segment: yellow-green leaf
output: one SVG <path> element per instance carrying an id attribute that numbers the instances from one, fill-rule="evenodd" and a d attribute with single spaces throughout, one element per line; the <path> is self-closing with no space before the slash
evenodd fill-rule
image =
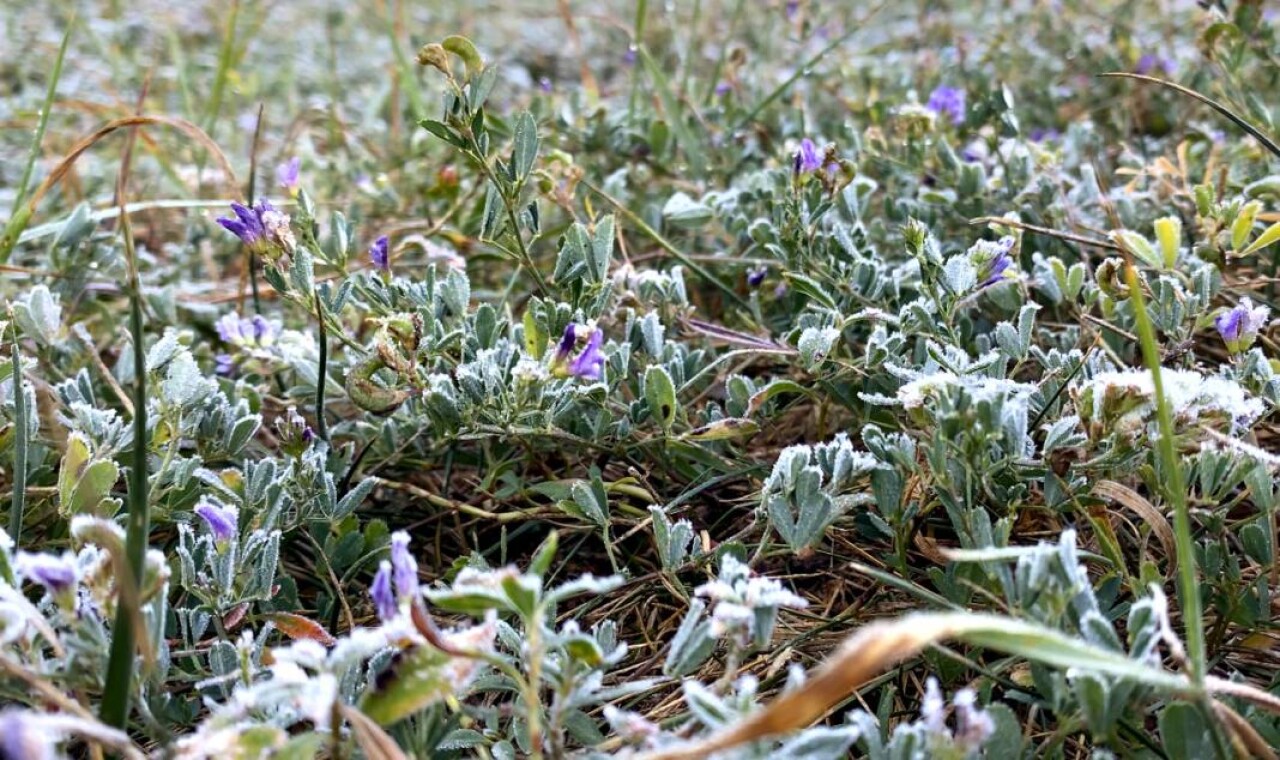
<path id="1" fill-rule="evenodd" d="M 1245 255 L 1253 253 L 1264 248 L 1280 239 L 1280 221 L 1271 225 L 1258 236 L 1245 250 L 1241 251 L 1241 255 Z"/>

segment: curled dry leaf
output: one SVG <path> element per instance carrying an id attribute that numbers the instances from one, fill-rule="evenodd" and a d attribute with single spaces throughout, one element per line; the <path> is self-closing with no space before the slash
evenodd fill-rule
<path id="1" fill-rule="evenodd" d="M 1136 514 L 1149 525 L 1160 542 L 1166 558 L 1176 557 L 1174 534 L 1168 521 L 1151 502 L 1132 489 L 1114 481 L 1102 480 L 1093 485 L 1093 495 L 1113 501 L 1127 508 Z"/>
<path id="2" fill-rule="evenodd" d="M 369 760 L 409 760 L 393 739 L 375 722 L 356 708 L 346 705 L 340 705 L 339 709 L 343 718 L 350 724 L 354 736 L 361 749 Z"/>

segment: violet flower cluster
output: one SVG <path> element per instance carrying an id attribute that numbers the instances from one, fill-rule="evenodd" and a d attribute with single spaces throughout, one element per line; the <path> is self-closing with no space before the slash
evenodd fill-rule
<path id="1" fill-rule="evenodd" d="M 235 235 L 252 251 L 272 261 L 292 253 L 296 246 L 288 215 L 278 210 L 267 199 L 261 199 L 251 207 L 232 202 L 231 207 L 234 217 L 221 217 L 216 220 L 224 228 Z"/>
<path id="2" fill-rule="evenodd" d="M 571 322 L 566 328 L 552 361 L 551 370 L 556 377 L 575 377 L 592 381 L 599 380 L 602 375 L 605 358 L 602 350 L 604 335 L 601 329 L 592 330 L 587 336 L 586 345 L 577 356 L 573 358 L 573 353 L 580 338 L 587 333 L 587 328 Z"/>
<path id="3" fill-rule="evenodd" d="M 215 323 L 215 329 L 220 339 L 231 348 L 231 352 L 218 353 L 215 357 L 216 371 L 219 375 L 228 376 L 235 373 L 237 354 L 244 358 L 259 360 L 267 360 L 273 357 L 272 350 L 279 336 L 279 328 L 260 315 L 245 318 L 233 312 L 226 314 Z"/>
<path id="4" fill-rule="evenodd" d="M 826 160 L 825 151 L 820 150 L 811 138 L 805 138 L 801 141 L 797 151 L 793 158 L 793 174 L 798 177 L 803 175 L 816 173 L 824 168 L 828 174 L 833 175 L 839 171 L 839 164 L 833 160 Z"/>
<path id="5" fill-rule="evenodd" d="M 1011 253 L 1016 241 L 1013 236 L 1004 236 L 998 241 L 979 240 L 969 251 L 970 260 L 978 271 L 979 289 L 985 289 L 1005 279 L 1008 271 L 1014 263 Z"/>
<path id="6" fill-rule="evenodd" d="M 282 189 L 292 197 L 296 197 L 299 191 L 300 185 L 300 158 L 295 156 L 288 161 L 278 166 L 276 170 L 276 178 L 279 185 Z"/>
<path id="7" fill-rule="evenodd" d="M 382 560 L 370 587 L 370 594 L 380 621 L 387 622 L 397 617 L 402 602 L 411 602 L 419 591 L 418 566 L 409 549 L 410 537 L 405 531 L 398 531 L 391 536 L 390 560 Z"/>
<path id="8" fill-rule="evenodd" d="M 370 259 L 375 268 L 381 272 L 389 274 L 391 270 L 390 263 L 390 257 L 389 238 L 384 235 L 377 238 L 371 246 L 369 250 Z"/>
<path id="9" fill-rule="evenodd" d="M 965 122 L 966 106 L 966 95 L 964 91 L 957 88 L 943 85 L 934 89 L 926 102 L 926 108 L 938 115 L 947 117 L 953 125 L 957 126 Z"/>
<path id="10" fill-rule="evenodd" d="M 195 507 L 194 514 L 204 521 L 216 543 L 221 547 L 238 537 L 238 511 L 234 506 L 224 505 L 206 499 Z"/>
<path id="11" fill-rule="evenodd" d="M 1244 296 L 1239 304 L 1215 317 L 1215 327 L 1226 344 L 1229 351 L 1234 354 L 1244 353 L 1251 346 L 1260 332 L 1266 326 L 1269 316 L 1269 308 L 1264 305 L 1254 306 L 1250 298 Z"/>

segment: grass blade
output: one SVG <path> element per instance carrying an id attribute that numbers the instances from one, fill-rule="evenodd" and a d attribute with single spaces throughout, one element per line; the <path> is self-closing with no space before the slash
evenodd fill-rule
<path id="1" fill-rule="evenodd" d="M 643 760 L 694 760 L 737 746 L 803 728 L 813 723 L 879 673 L 920 653 L 928 646 L 950 638 L 1061 668 L 1080 668 L 1133 680 L 1169 694 L 1200 694 L 1186 677 L 1148 665 L 1108 649 L 1101 648 L 1043 626 L 998 615 L 956 612 L 952 613 L 914 613 L 894 620 L 875 622 L 858 630 L 810 676 L 802 688 L 785 693 L 745 719 L 703 740 L 642 755 Z"/>
<path id="2" fill-rule="evenodd" d="M 21 356 L 16 327 L 14 327 L 14 342 L 12 348 L 12 376 L 14 391 L 15 428 L 14 437 L 13 490 L 10 509 L 9 534 L 15 547 L 20 545 L 20 536 L 23 523 L 27 482 L 27 436 L 28 426 L 26 404 L 22 375 Z"/>
<path id="3" fill-rule="evenodd" d="M 132 231 L 128 214 L 121 212 L 120 227 L 124 243 L 129 283 L 130 321 L 134 369 L 132 446 L 128 493 L 129 507 L 126 531 L 126 570 L 117 580 L 120 591 L 114 623 L 101 711 L 102 721 L 121 730 L 127 726 L 137 637 L 142 632 L 134 628 L 140 617 L 140 588 L 149 536 L 147 393 L 142 292 Z M 123 205 L 125 197 L 125 174 L 122 170 L 119 198 Z"/>
<path id="4" fill-rule="evenodd" d="M 75 20 L 73 16 L 63 37 L 59 51 L 50 75 L 50 80 L 23 173 L 16 187 L 16 192 L 12 207 L 14 212 L 5 227 L 2 239 L 7 241 L 16 239 L 29 222 L 31 215 L 23 204 L 44 137 L 72 32 Z M 0 249 L 0 263 L 7 263 L 11 249 L 7 247 Z"/>
<path id="5" fill-rule="evenodd" d="M 1280 157 L 1280 147 L 1272 140 L 1246 120 L 1232 111 L 1225 105 L 1191 89 L 1175 83 L 1155 77 L 1133 73 L 1123 72 L 1108 72 L 1097 76 L 1109 78 L 1127 78 L 1155 84 L 1168 88 L 1202 102 L 1230 120 L 1254 138 L 1276 157 Z"/>
<path id="6" fill-rule="evenodd" d="M 1166 497 L 1173 506 L 1173 527 L 1178 577 L 1177 585 L 1192 684 L 1199 692 L 1205 683 L 1206 667 L 1205 625 L 1184 475 L 1180 467 L 1175 448 L 1172 408 L 1164 389 L 1160 360 L 1160 351 L 1152 322 L 1147 310 L 1141 283 L 1130 252 L 1126 250 L 1125 276 L 1134 304 L 1135 320 L 1144 361 L 1152 376 L 1160 438 L 1157 445 L 1157 453 L 1165 471 L 1162 482 L 1166 485 Z M 1209 699 L 1202 694 L 1198 703 L 1204 714 L 1220 757 L 1229 757 L 1220 724 L 1215 718 Z"/>

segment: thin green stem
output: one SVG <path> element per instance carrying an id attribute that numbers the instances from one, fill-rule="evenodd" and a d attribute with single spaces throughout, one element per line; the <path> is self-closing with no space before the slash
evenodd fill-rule
<path id="1" fill-rule="evenodd" d="M 1166 497 L 1173 507 L 1173 526 L 1178 579 L 1178 593 L 1187 648 L 1191 681 L 1199 698 L 1197 702 L 1210 729 L 1212 739 L 1219 758 L 1231 757 L 1221 727 L 1204 688 L 1206 670 L 1205 625 L 1185 481 L 1175 448 L 1175 431 L 1171 406 L 1164 390 L 1159 348 L 1153 325 L 1147 310 L 1140 279 L 1130 259 L 1125 268 L 1126 281 L 1132 295 L 1136 324 L 1144 362 L 1151 373 L 1160 435 L 1157 451 L 1163 466 Z"/>
<path id="2" fill-rule="evenodd" d="M 1199 592 L 1195 554 L 1183 472 L 1180 468 L 1175 448 L 1174 426 L 1171 407 L 1165 394 L 1157 339 L 1149 316 L 1136 269 L 1130 264 L 1126 269 L 1126 279 L 1132 295 L 1137 330 L 1145 364 L 1152 375 L 1160 437 L 1157 452 L 1165 469 L 1164 478 L 1166 496 L 1173 506 L 1175 545 L 1177 556 L 1180 600 L 1193 682 L 1198 686 L 1202 685 L 1205 672 L 1205 647 L 1202 603 Z"/>
<path id="3" fill-rule="evenodd" d="M 15 211 L 6 224 L 0 240 L 0 263 L 7 263 L 13 247 L 30 219 L 30 211 L 24 203 L 46 130 L 63 67 L 65 56 L 76 18 L 72 16 L 63 37 L 59 51 L 50 74 L 50 79 L 45 98 L 43 102 L 23 173 L 16 187 L 16 192 L 10 206 Z"/>
<path id="4" fill-rule="evenodd" d="M 13 491 L 10 508 L 9 535 L 15 547 L 19 544 L 25 509 L 25 501 L 27 482 L 27 435 L 28 427 L 26 403 L 22 375 L 21 355 L 15 327 L 12 349 L 12 376 L 14 392 L 15 429 L 14 438 Z"/>
<path id="5" fill-rule="evenodd" d="M 511 234 L 515 240 L 520 264 L 529 270 L 534 279 L 540 295 L 547 296 L 551 293 L 548 284 L 534 261 L 521 233 L 515 206 L 516 200 L 508 197 L 504 184 L 499 181 L 474 134 L 468 134 L 471 157 L 477 161 L 487 181 L 491 183 L 501 198 L 506 214 Z M 517 200 L 521 189 L 518 185 L 513 191 Z"/>
<path id="6" fill-rule="evenodd" d="M 130 329 L 133 347 L 134 371 L 133 402 L 134 406 L 132 463 L 129 473 L 129 508 L 126 533 L 126 574 L 116 580 L 121 589 L 114 623 L 101 710 L 102 720 L 109 725 L 125 729 L 129 711 L 136 639 L 140 632 L 135 630 L 134 621 L 139 619 L 140 581 L 143 576 L 145 557 L 149 535 L 147 406 L 146 372 L 142 294 L 135 248 L 128 214 L 121 213 L 120 219 L 128 268 L 130 307 Z"/>
<path id="7" fill-rule="evenodd" d="M 17 191 L 10 206 L 15 209 L 19 208 L 25 199 L 39 154 L 59 82 L 66 53 L 74 26 L 74 15 L 66 28 L 51 74 L 45 98 L 43 102 L 23 173 L 17 185 Z"/>
<path id="8" fill-rule="evenodd" d="M 218 66 L 209 100 L 209 107 L 204 119 L 204 129 L 211 134 L 215 125 L 220 112 L 223 98 L 230 71 L 235 48 L 237 22 L 240 8 L 240 0 L 232 0 L 222 46 L 219 53 Z"/>
<path id="9" fill-rule="evenodd" d="M 749 303 L 738 292 L 715 276 L 705 267 L 687 255 L 647 223 L 627 206 L 607 193 L 601 188 L 583 179 L 580 184 L 602 198 L 620 214 L 633 224 L 660 247 L 698 275 L 715 285 L 732 301 L 743 308 L 750 308 Z"/>
<path id="10" fill-rule="evenodd" d="M 633 37 L 630 50 L 636 50 L 643 44 L 644 28 L 647 15 L 647 0 L 637 0 L 636 11 L 633 29 Z M 628 120 L 634 121 L 639 94 L 641 77 L 639 61 L 635 61 L 632 66 L 632 85 L 628 109 Z M 675 114 L 670 117 L 675 119 Z"/>
<path id="11" fill-rule="evenodd" d="M 264 103 L 260 102 L 258 109 L 250 155 L 250 168 L 246 186 L 246 198 L 248 206 L 253 206 L 256 199 L 256 181 L 258 154 L 264 123 Z M 249 253 L 248 268 L 248 275 L 254 312 L 258 315 L 262 314 L 260 294 L 258 280 L 258 265 L 257 256 L 252 248 L 248 248 Z"/>
<path id="12" fill-rule="evenodd" d="M 319 358 L 315 397 L 315 414 L 317 429 L 317 433 L 322 440 L 329 442 L 329 434 L 325 414 L 325 387 L 327 383 L 328 342 L 322 299 L 318 292 L 314 294 L 318 323 Z"/>

